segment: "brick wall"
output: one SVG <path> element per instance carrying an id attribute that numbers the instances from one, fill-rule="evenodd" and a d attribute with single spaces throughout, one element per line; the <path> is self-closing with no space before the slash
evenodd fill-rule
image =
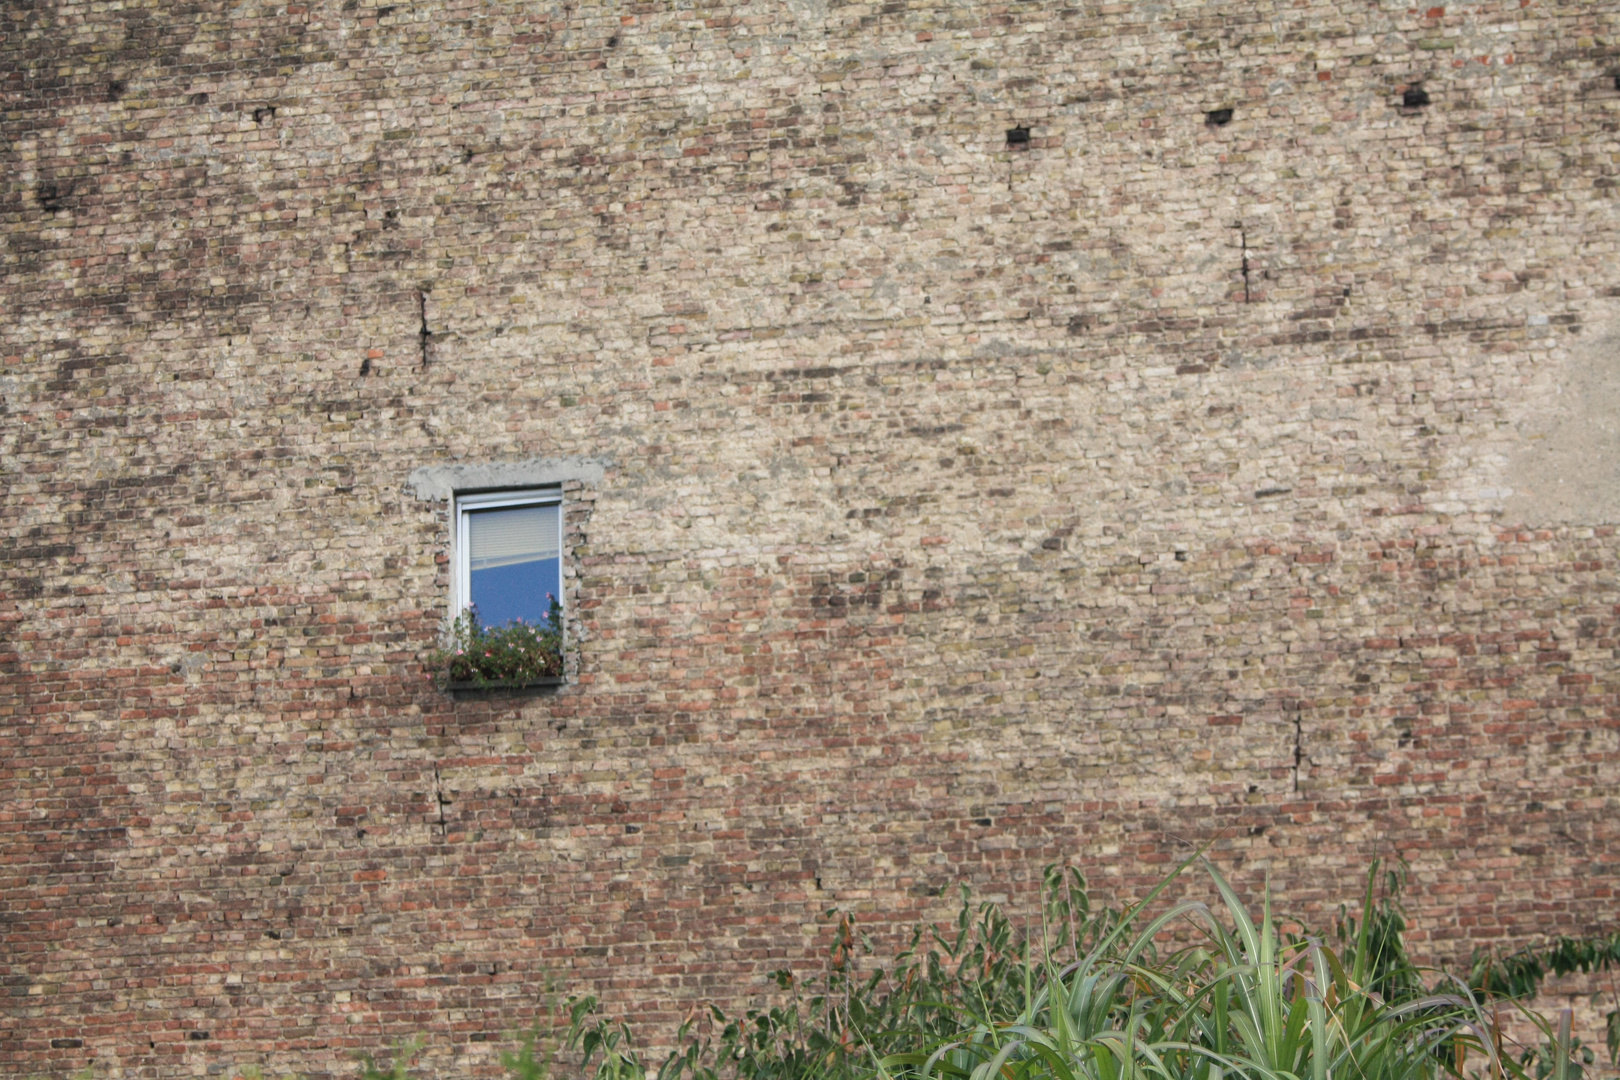
<path id="1" fill-rule="evenodd" d="M 0 981 L 0 1072 L 171 1078 L 252 1062 L 315 1076 L 349 1071 L 348 1054 L 422 1032 L 445 1075 L 489 1074 L 501 1039 L 532 1021 L 548 990 L 597 990 L 656 1040 L 700 1000 L 761 1001 L 771 969 L 815 966 L 827 907 L 854 909 L 877 933 L 944 910 L 954 881 L 1024 905 L 1046 861 L 1079 863 L 1104 896 L 1127 897 L 1199 842 L 1245 886 L 1321 922 L 1353 895 L 1372 855 L 1409 860 L 1415 944 L 1428 959 L 1615 923 L 1620 866 L 1620 671 L 1616 668 L 1620 238 L 1620 1 L 1517 0 L 1428 8 L 1375 2 L 552 4 L 459 0 L 274 3 L 0 3 L 0 470 Z M 418 467 L 585 458 L 607 463 L 600 481 L 571 486 L 567 583 L 576 647 L 570 685 L 550 697 L 452 702 L 422 672 L 448 601 L 447 510 L 406 483 Z"/>

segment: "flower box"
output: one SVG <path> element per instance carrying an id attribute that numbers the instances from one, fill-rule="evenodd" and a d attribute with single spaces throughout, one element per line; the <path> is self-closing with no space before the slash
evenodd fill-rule
<path id="1" fill-rule="evenodd" d="M 449 682 L 442 684 L 441 689 L 455 700 L 476 700 L 489 698 L 541 696 L 567 684 L 566 677 L 558 675 L 541 677 L 520 681 L 501 681 L 483 682 L 471 681 Z"/>
<path id="2" fill-rule="evenodd" d="M 521 620 L 488 629 L 480 624 L 476 610 L 470 609 L 450 623 L 445 646 L 433 652 L 427 663 L 436 685 L 454 698 L 529 695 L 549 690 L 565 684 L 561 608 L 553 597 L 548 619 L 541 625 L 525 625 Z"/>

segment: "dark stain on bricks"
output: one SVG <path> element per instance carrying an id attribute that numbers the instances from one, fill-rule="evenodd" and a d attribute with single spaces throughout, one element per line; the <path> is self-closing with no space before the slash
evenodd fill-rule
<path id="1" fill-rule="evenodd" d="M 73 191 L 72 181 L 45 181 L 35 187 L 35 198 L 41 209 L 53 213 L 67 208 Z"/>

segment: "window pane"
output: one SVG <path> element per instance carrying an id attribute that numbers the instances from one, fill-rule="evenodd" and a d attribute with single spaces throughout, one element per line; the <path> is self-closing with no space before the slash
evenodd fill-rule
<path id="1" fill-rule="evenodd" d="M 543 624 L 548 614 L 552 595 L 560 597 L 559 506 L 544 505 L 472 511 L 468 513 L 470 599 L 482 624 L 490 628 L 519 620 L 531 624 Z"/>

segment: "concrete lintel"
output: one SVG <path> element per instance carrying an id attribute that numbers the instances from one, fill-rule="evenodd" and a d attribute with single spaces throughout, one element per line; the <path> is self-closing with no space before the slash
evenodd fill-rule
<path id="1" fill-rule="evenodd" d="M 406 483 L 406 488 L 418 498 L 426 500 L 444 500 L 459 492 L 498 490 L 555 485 L 570 481 L 596 485 L 603 479 L 607 462 L 591 458 L 536 459 L 516 462 L 424 466 L 413 470 Z"/>

